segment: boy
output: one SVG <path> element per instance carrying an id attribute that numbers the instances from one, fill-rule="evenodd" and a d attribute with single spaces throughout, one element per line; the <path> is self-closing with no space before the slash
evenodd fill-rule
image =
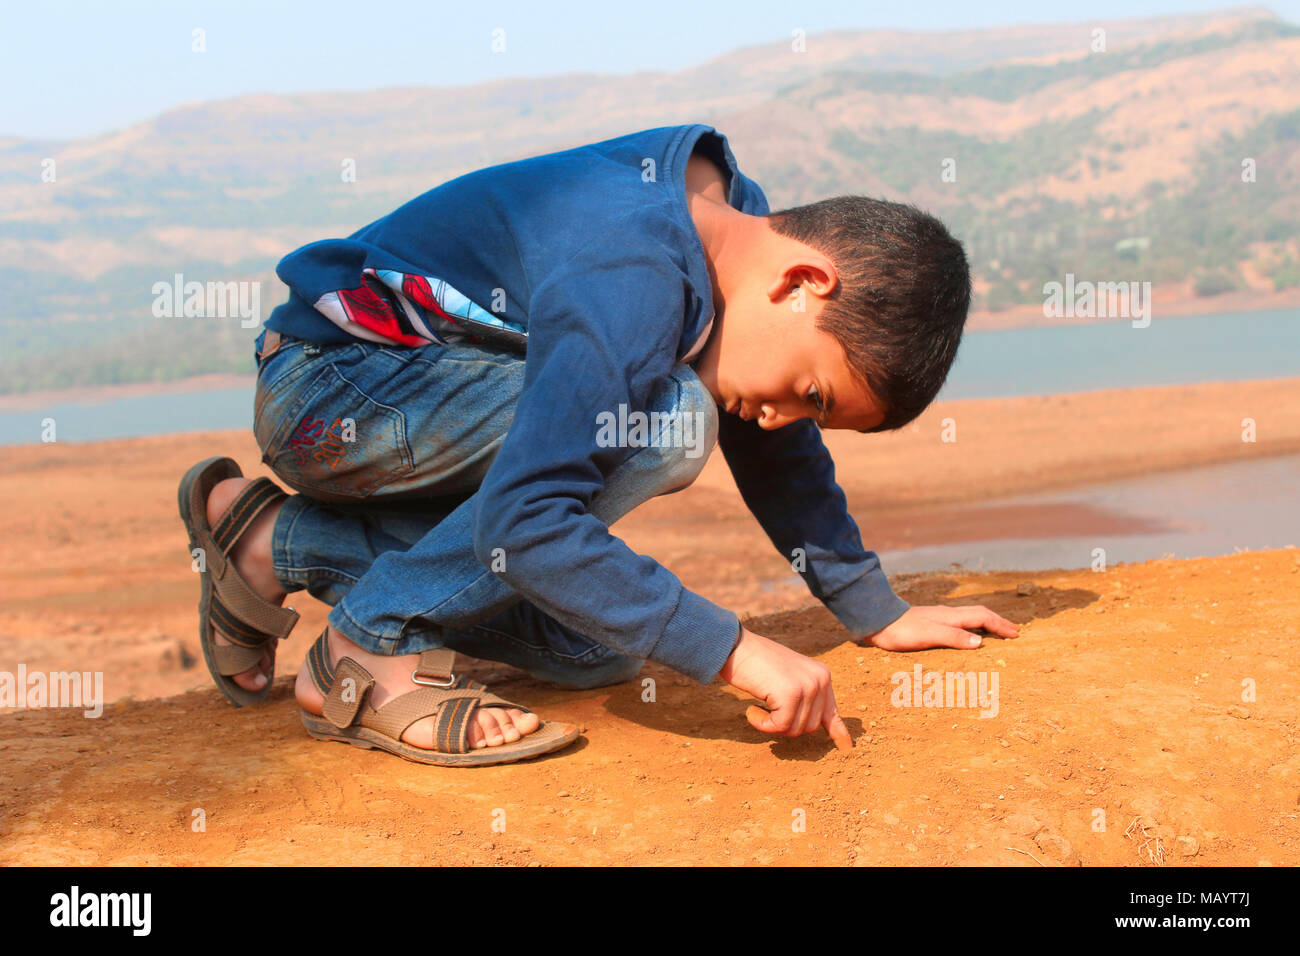
<path id="1" fill-rule="evenodd" d="M 739 170 L 726 138 L 708 125 L 659 128 L 472 172 L 433 189 L 347 238 L 310 243 L 282 260 L 276 272 L 292 290 L 259 337 L 255 431 L 266 464 L 299 494 L 289 497 L 266 478 L 248 482 L 229 458 L 199 463 L 181 483 L 181 510 L 194 546 L 210 552 L 200 612 L 204 653 L 217 684 L 236 705 L 263 699 L 269 691 L 276 639 L 288 635 L 297 615 L 281 605 L 288 591 L 304 589 L 335 607 L 297 678 L 296 695 L 309 733 L 443 765 L 506 762 L 562 748 L 578 737 L 454 674 L 454 652 L 514 664 L 539 677 L 581 688 L 630 680 L 648 657 L 708 685 L 716 676 L 765 702 L 748 716 L 759 730 L 793 736 L 825 728 L 839 746 L 851 746 L 825 666 L 741 627 L 736 615 L 685 589 L 673 574 L 612 536 L 607 527 L 640 502 L 691 484 L 716 440 L 751 511 L 784 556 L 802 555 L 804 581 L 855 637 L 889 650 L 979 646 L 971 627 L 1013 638 L 1016 626 L 983 607 L 910 607 L 893 593 L 874 553 L 864 551 L 818 429 L 893 430 L 910 422 L 935 398 L 957 352 L 971 291 L 965 254 L 939 222 L 910 206 L 845 196 L 772 215 L 762 190 Z M 610 442 L 610 417 L 636 413 L 652 423 Z"/>

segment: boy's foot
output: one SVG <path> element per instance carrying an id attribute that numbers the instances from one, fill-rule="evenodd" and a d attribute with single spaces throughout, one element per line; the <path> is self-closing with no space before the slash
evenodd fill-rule
<path id="1" fill-rule="evenodd" d="M 257 595 L 278 606 L 282 604 L 287 595 L 275 576 L 272 564 L 272 533 L 282 503 L 267 507 L 239 538 L 230 552 L 229 559 L 242 578 Z M 389 698 L 418 688 L 409 678 L 420 656 L 389 657 L 368 653 L 330 628 L 332 661 L 344 656 L 352 657 L 375 676 L 371 705 L 378 708 Z M 469 731 L 469 743 L 474 747 L 493 746 L 515 741 L 539 728 L 540 722 L 536 715 L 515 709 L 479 708 Z M 238 495 L 253 480 L 248 478 L 229 478 L 214 485 L 206 503 L 209 525 L 214 527 Z M 258 666 L 233 677 L 235 683 L 251 692 L 261 690 L 274 675 L 275 644 L 270 642 Z M 305 662 L 296 683 L 297 702 L 312 714 L 321 715 L 323 698 L 312 683 Z M 433 718 L 416 721 L 401 737 L 409 745 L 433 750 Z M 230 644 L 215 630 L 212 639 L 219 644 Z"/>
<path id="2" fill-rule="evenodd" d="M 419 662 L 421 655 L 387 656 L 370 653 L 352 642 L 330 626 L 328 637 L 331 664 L 336 664 L 341 657 L 349 657 L 362 666 L 374 677 L 375 683 L 370 692 L 369 704 L 377 710 L 389 699 L 420 689 L 411 677 Z M 471 747 L 479 749 L 516 741 L 538 729 L 541 723 L 537 715 L 516 709 L 479 707 L 468 730 L 468 740 Z M 311 677 L 308 661 L 304 662 L 296 680 L 295 693 L 299 705 L 313 715 L 322 716 L 324 698 Z M 416 721 L 403 732 L 401 740 L 412 746 L 427 750 L 435 750 L 434 731 L 435 719 L 431 717 Z"/>
<path id="3" fill-rule="evenodd" d="M 271 561 L 271 538 L 275 520 L 283 502 L 267 507 L 241 535 L 230 552 L 229 559 L 244 580 L 255 593 L 272 604 L 280 606 L 287 596 L 275 576 Z M 253 480 L 248 478 L 229 478 L 213 486 L 206 503 L 208 525 L 214 528 L 237 496 Z M 251 691 L 259 691 L 274 677 L 275 641 L 271 641 L 264 652 L 258 666 L 230 678 L 239 686 Z M 218 646 L 231 644 L 214 629 L 213 640 Z"/>

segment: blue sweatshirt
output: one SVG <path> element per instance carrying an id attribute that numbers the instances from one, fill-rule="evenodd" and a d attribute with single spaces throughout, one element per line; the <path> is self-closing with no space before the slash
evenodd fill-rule
<path id="1" fill-rule="evenodd" d="M 707 258 L 687 206 L 685 164 L 697 145 L 729 172 L 728 203 L 745 214 L 766 215 L 770 210 L 761 188 L 739 170 L 726 138 L 707 124 L 658 128 L 471 172 L 434 188 L 346 238 L 312 242 L 281 260 L 276 272 L 290 288 L 290 298 L 267 318 L 266 327 L 319 344 L 371 341 L 426 347 L 466 339 L 518 350 L 526 356 L 525 378 L 512 426 L 476 496 L 474 543 L 480 558 L 500 546 L 509 556 L 506 583 L 557 621 L 611 649 L 659 661 L 703 683 L 711 682 L 728 658 L 740 629 L 737 615 L 684 588 L 675 575 L 614 537 L 587 509 L 612 459 L 596 442 L 596 415 L 619 408 L 644 409 L 653 385 L 679 363 L 695 359 L 712 325 L 714 307 Z M 865 551 L 816 424 L 807 418 L 772 432 L 722 412 L 718 442 L 745 501 L 781 554 L 796 564 L 810 589 L 857 638 L 873 633 L 896 620 L 910 606 L 894 594 L 873 552 Z"/>

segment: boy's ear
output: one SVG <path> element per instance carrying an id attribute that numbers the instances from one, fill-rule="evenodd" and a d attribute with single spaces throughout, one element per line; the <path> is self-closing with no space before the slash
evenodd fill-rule
<path id="1" fill-rule="evenodd" d="M 782 269 L 774 275 L 768 286 L 767 294 L 770 301 L 774 303 L 783 300 L 791 293 L 798 283 L 787 269 Z"/>
<path id="2" fill-rule="evenodd" d="M 769 290 L 769 296 L 775 300 L 792 293 L 795 288 L 803 288 L 806 294 L 824 298 L 831 294 L 838 283 L 838 276 L 833 264 L 828 258 L 820 256 L 810 257 L 806 253 L 791 257 L 781 268 Z"/>
<path id="3" fill-rule="evenodd" d="M 804 264 L 800 284 L 806 288 L 808 292 L 824 298 L 832 294 L 838 283 L 838 275 L 833 263 L 824 257 Z"/>

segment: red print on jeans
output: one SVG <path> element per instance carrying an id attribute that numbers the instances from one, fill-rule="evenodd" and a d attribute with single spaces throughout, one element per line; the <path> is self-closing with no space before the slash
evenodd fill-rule
<path id="1" fill-rule="evenodd" d="M 346 451 L 346 443 L 352 440 L 344 431 L 341 418 L 336 417 L 330 426 L 313 457 L 315 461 L 327 464 L 332 472 L 343 458 Z"/>
<path id="2" fill-rule="evenodd" d="M 323 419 L 303 418 L 288 443 L 288 448 L 295 454 L 296 464 L 300 466 L 306 463 L 308 459 L 307 450 L 315 445 L 317 439 L 323 434 L 325 425 Z"/>

